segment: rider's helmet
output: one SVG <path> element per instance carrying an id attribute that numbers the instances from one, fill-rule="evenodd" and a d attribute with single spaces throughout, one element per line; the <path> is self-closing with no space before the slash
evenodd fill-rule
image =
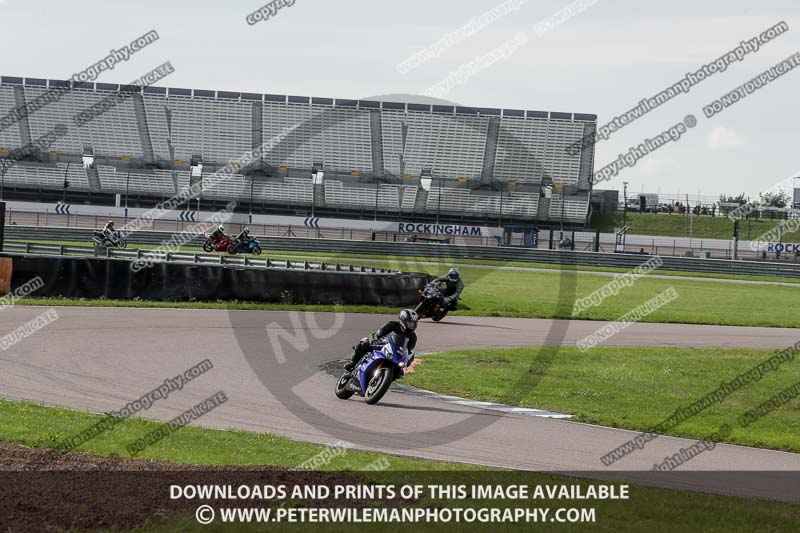
<path id="1" fill-rule="evenodd" d="M 222 224 L 221 223 L 218 227 L 218 231 L 222 233 L 224 233 L 224 228 Z"/>
<path id="2" fill-rule="evenodd" d="M 244 227 L 243 229 L 243 233 L 244 235 L 248 235 L 250 231 L 248 227 Z"/>
<path id="3" fill-rule="evenodd" d="M 460 275 L 460 274 L 457 268 L 451 268 L 448 272 L 448 278 L 453 281 L 457 281 L 459 279 Z"/>
<path id="4" fill-rule="evenodd" d="M 416 330 L 418 319 L 418 315 L 414 310 L 410 309 L 405 309 L 400 312 L 399 317 L 399 321 L 401 325 L 403 332 Z"/>
<path id="5" fill-rule="evenodd" d="M 109 220 L 107 223 L 108 226 L 113 227 L 114 225 L 114 224 L 113 220 Z"/>

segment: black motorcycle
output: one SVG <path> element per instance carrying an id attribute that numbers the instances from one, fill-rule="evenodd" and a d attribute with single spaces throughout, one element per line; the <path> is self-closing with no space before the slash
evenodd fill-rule
<path id="1" fill-rule="evenodd" d="M 415 309 L 420 319 L 427 318 L 432 318 L 433 321 L 438 322 L 442 320 L 448 313 L 448 306 L 445 300 L 444 294 L 441 288 L 434 284 L 429 284 L 424 289 L 419 291 L 421 295 L 422 299 Z"/>

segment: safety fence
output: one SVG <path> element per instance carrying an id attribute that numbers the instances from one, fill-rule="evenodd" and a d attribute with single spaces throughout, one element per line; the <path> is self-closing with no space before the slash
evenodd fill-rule
<path id="1" fill-rule="evenodd" d="M 263 249 L 271 251 L 312 253 L 324 258 L 339 254 L 361 254 L 381 256 L 399 256 L 432 259 L 476 259 L 509 262 L 555 264 L 628 269 L 634 268 L 646 260 L 648 254 L 625 253 L 583 252 L 567 250 L 529 249 L 522 248 L 448 245 L 402 242 L 352 241 L 344 239 L 323 239 L 264 237 L 260 239 Z M 663 261 L 658 270 L 800 278 L 800 265 L 792 262 L 763 262 L 755 261 L 662 256 Z M 88 242 L 92 236 L 92 230 L 60 228 L 27 228 L 19 226 L 6 227 L 6 238 L 14 240 L 32 240 L 33 235 L 39 240 L 49 241 Z M 138 232 L 127 236 L 130 244 L 158 245 L 168 241 L 172 234 L 161 232 Z M 187 243 L 191 246 L 200 246 L 203 241 L 203 236 L 198 236 Z"/>

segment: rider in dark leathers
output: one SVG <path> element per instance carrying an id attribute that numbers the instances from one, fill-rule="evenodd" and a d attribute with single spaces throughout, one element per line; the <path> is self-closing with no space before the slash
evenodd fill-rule
<path id="1" fill-rule="evenodd" d="M 221 238 L 225 235 L 224 232 L 224 227 L 221 223 L 216 230 L 210 235 L 210 239 L 217 239 Z"/>
<path id="2" fill-rule="evenodd" d="M 240 244 L 242 243 L 246 240 L 249 235 L 250 231 L 248 227 L 244 227 L 240 233 L 236 236 L 234 240 L 238 241 Z"/>
<path id="3" fill-rule="evenodd" d="M 417 313 L 410 309 L 406 309 L 400 312 L 398 320 L 389 321 L 380 328 L 367 337 L 363 337 L 356 346 L 353 347 L 353 353 L 350 361 L 345 366 L 345 370 L 350 371 L 354 370 L 361 359 L 375 346 L 379 344 L 381 339 L 393 333 L 399 334 L 407 338 L 406 347 L 410 355 L 409 364 L 413 358 L 413 351 L 417 342 L 417 337 L 415 330 L 417 326 L 418 318 Z"/>
<path id="4" fill-rule="evenodd" d="M 437 278 L 430 282 L 431 285 L 445 284 L 445 302 L 448 310 L 456 310 L 459 297 L 464 288 L 464 283 L 457 268 L 451 268 L 446 275 Z"/>

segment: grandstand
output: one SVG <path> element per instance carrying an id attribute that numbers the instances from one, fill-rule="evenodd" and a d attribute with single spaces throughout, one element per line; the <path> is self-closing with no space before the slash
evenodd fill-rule
<path id="1" fill-rule="evenodd" d="M 237 200 L 257 211 L 305 213 L 315 209 L 318 216 L 380 216 L 451 220 L 495 220 L 506 218 L 552 223 L 585 224 L 588 214 L 593 166 L 593 146 L 571 156 L 565 149 L 596 128 L 596 115 L 368 100 L 356 100 L 159 87 L 140 88 L 103 83 L 76 83 L 71 87 L 67 81 L 1 76 L 0 81 L 0 118 L 57 87 L 71 88 L 58 99 L 0 130 L 0 158 L 14 158 L 14 153 L 62 123 L 69 129 L 48 150 L 15 162 L 3 161 L 2 189 L 7 197 L 48 200 L 62 193 L 72 201 L 107 202 L 121 195 L 140 205 L 164 199 L 200 180 L 203 185 L 202 203 Z M 239 159 L 245 153 L 277 138 L 260 159 L 219 184 L 206 178 L 216 170 Z M 115 106 L 80 127 L 72 117 L 118 91 L 128 93 Z"/>

